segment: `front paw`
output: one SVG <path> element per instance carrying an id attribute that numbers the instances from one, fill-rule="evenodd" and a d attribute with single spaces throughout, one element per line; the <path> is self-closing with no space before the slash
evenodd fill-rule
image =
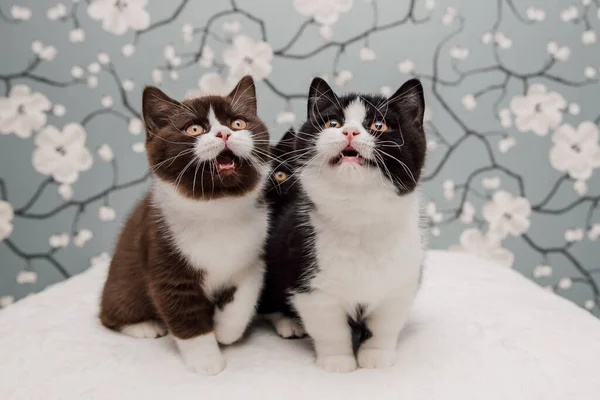
<path id="1" fill-rule="evenodd" d="M 340 373 L 346 373 L 354 371 L 357 367 L 357 363 L 355 357 L 350 355 L 341 355 L 339 356 L 328 356 L 318 357 L 316 363 L 321 367 L 329 372 Z"/>
<path id="2" fill-rule="evenodd" d="M 199 358 L 187 357 L 184 356 L 184 362 L 186 366 L 190 371 L 201 374 L 208 375 L 216 375 L 224 369 L 225 365 L 225 360 L 221 353 L 207 354 Z"/>
<path id="3" fill-rule="evenodd" d="M 358 354 L 358 363 L 361 368 L 375 369 L 384 368 L 388 368 L 392 366 L 396 363 L 396 354 L 395 350 L 387 349 L 376 349 L 360 348 Z"/>
<path id="4" fill-rule="evenodd" d="M 231 344 L 239 340 L 243 335 L 246 329 L 246 325 L 234 324 L 230 324 L 222 322 L 220 323 L 216 323 L 215 330 L 215 335 L 217 340 L 220 344 L 227 345 Z"/>

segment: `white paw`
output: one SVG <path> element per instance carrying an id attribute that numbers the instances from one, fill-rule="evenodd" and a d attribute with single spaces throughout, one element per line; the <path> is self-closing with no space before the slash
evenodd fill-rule
<path id="1" fill-rule="evenodd" d="M 234 343 L 242 337 L 246 329 L 246 325 L 235 324 L 233 323 L 216 322 L 215 327 L 215 335 L 217 340 L 220 344 L 227 345 Z"/>
<path id="2" fill-rule="evenodd" d="M 303 325 L 298 320 L 293 318 L 287 317 L 280 313 L 276 313 L 266 316 L 270 320 L 279 336 L 283 338 L 300 338 L 306 335 Z"/>
<path id="3" fill-rule="evenodd" d="M 361 368 L 377 369 L 382 368 L 388 368 L 392 366 L 396 363 L 396 354 L 395 350 L 385 349 L 366 349 L 360 348 L 358 352 L 358 363 Z"/>
<path id="4" fill-rule="evenodd" d="M 159 323 L 155 321 L 148 321 L 135 324 L 127 325 L 121 328 L 120 332 L 126 335 L 137 338 L 155 338 L 159 337 L 164 336 L 167 332 L 166 328 Z"/>
<path id="5" fill-rule="evenodd" d="M 206 375 L 216 375 L 224 369 L 225 365 L 225 360 L 221 353 L 207 354 L 198 358 L 191 357 L 183 355 L 184 361 L 187 368 L 193 372 Z"/>
<path id="6" fill-rule="evenodd" d="M 354 356 L 346 355 L 339 356 L 333 356 L 317 357 L 317 365 L 323 368 L 329 372 L 342 373 L 346 373 L 354 371 L 357 367 L 357 363 Z"/>

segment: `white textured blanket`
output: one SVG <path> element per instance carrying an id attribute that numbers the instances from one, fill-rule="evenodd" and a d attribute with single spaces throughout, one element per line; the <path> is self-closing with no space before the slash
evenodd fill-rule
<path id="1" fill-rule="evenodd" d="M 196 375 L 185 370 L 171 338 L 135 339 L 106 330 L 97 321 L 98 296 L 107 268 L 100 266 L 0 311 L 0 400 L 36 399 L 162 399 L 342 399 L 346 400 L 419 399 L 493 400 L 497 399 L 590 400 L 600 398 L 600 322 L 575 306 L 537 287 L 516 273 L 467 255 L 443 252 L 430 252 L 422 287 L 408 326 L 400 337 L 397 366 L 386 370 L 360 370 L 342 375 L 326 373 L 313 364 L 313 354 L 309 340 L 282 340 L 265 327 L 256 327 L 243 343 L 224 349 L 228 367 L 215 378 Z"/>

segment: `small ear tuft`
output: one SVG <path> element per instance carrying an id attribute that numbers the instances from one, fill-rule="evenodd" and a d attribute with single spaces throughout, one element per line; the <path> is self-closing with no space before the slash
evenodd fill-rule
<path id="1" fill-rule="evenodd" d="M 338 104 L 338 98 L 333 90 L 325 80 L 319 77 L 315 77 L 311 83 L 309 91 L 308 100 L 307 115 L 308 119 L 312 119 L 318 114 L 318 110 L 326 106 L 331 103 Z"/>
<path id="2" fill-rule="evenodd" d="M 405 121 L 410 124 L 416 125 L 418 128 L 422 128 L 425 108 L 423 89 L 421 82 L 417 79 L 411 79 L 402 85 L 389 99 L 389 105 L 396 108 L 403 116 Z"/>
<path id="3" fill-rule="evenodd" d="M 247 112 L 255 115 L 257 112 L 257 105 L 255 85 L 253 79 L 250 75 L 245 75 L 238 83 L 228 96 L 232 102 L 232 106 L 234 109 L 242 109 Z"/>
<path id="4" fill-rule="evenodd" d="M 170 116 L 174 113 L 175 108 L 182 106 L 179 102 L 171 98 L 158 88 L 153 86 L 148 86 L 143 90 L 142 107 L 143 117 L 146 128 L 146 136 L 148 140 L 155 131 L 162 128 L 168 124 Z"/>

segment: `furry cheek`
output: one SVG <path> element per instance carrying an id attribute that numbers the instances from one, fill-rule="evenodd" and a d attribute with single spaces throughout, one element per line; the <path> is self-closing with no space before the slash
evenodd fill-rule
<path id="1" fill-rule="evenodd" d="M 241 130 L 239 131 L 234 131 L 230 137 L 229 137 L 227 145 L 231 150 L 234 154 L 241 158 L 249 158 L 252 154 L 254 143 L 251 132 L 247 130 Z"/>
<path id="2" fill-rule="evenodd" d="M 315 144 L 315 148 L 318 154 L 325 157 L 332 157 L 340 153 L 346 146 L 347 141 L 342 132 L 342 128 L 328 128 L 319 133 L 317 140 Z"/>
<path id="3" fill-rule="evenodd" d="M 213 159 L 222 151 L 225 149 L 225 145 L 222 139 L 217 138 L 214 134 L 208 133 L 198 137 L 195 144 L 194 149 L 195 154 L 200 161 L 205 161 Z"/>

